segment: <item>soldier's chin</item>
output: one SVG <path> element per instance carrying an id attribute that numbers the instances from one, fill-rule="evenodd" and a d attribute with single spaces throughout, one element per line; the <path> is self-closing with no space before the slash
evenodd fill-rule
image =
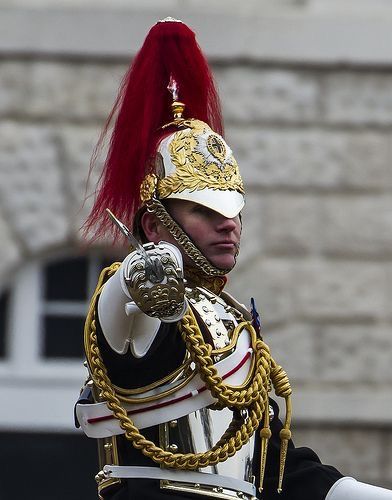
<path id="1" fill-rule="evenodd" d="M 227 272 L 232 270 L 235 266 L 236 262 L 236 258 L 233 256 L 229 256 L 231 257 L 223 258 L 219 258 L 217 257 L 210 260 L 211 264 L 218 269 L 220 269 Z"/>

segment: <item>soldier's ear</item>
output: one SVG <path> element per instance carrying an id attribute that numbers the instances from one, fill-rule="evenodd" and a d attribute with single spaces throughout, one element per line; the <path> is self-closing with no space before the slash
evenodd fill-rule
<path id="1" fill-rule="evenodd" d="M 162 228 L 162 224 L 153 213 L 146 211 L 142 216 L 140 222 L 141 226 L 143 230 L 147 240 L 152 242 L 156 244 L 163 239 Z"/>

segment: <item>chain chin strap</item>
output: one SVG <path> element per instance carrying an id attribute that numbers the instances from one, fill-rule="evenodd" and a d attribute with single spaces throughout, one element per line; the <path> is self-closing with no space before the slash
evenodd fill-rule
<path id="1" fill-rule="evenodd" d="M 203 453 L 189 454 L 174 453 L 164 450 L 145 438 L 129 417 L 109 378 L 98 347 L 96 331 L 96 304 L 103 285 L 107 278 L 117 270 L 119 264 L 115 264 L 103 271 L 91 303 L 85 326 L 85 350 L 93 381 L 100 391 L 100 398 L 105 401 L 108 407 L 119 421 L 121 427 L 125 432 L 125 436 L 133 446 L 158 464 L 177 469 L 194 470 L 225 461 L 236 453 L 255 433 L 264 417 L 264 427 L 261 432 L 262 440 L 264 428 L 269 430 L 268 413 L 269 392 L 271 380 L 277 392 L 286 393 L 289 387 L 287 376 L 273 360 L 265 343 L 257 337 L 254 329 L 245 322 L 237 328 L 242 329 L 246 326 L 251 334 L 255 362 L 253 375 L 245 388 L 240 389 L 224 384 L 211 359 L 212 347 L 205 343 L 196 320 L 189 308 L 180 324 L 180 329 L 190 355 L 207 387 L 222 406 L 229 406 L 241 410 L 246 410 L 247 417 L 239 419 L 234 416 L 232 422 L 219 441 L 209 450 Z M 267 438 L 260 471 L 260 492 L 262 488 L 265 465 Z M 281 455 L 280 471 L 283 478 L 284 463 L 286 452 Z M 281 488 L 281 479 L 278 486 Z M 283 437 L 281 436 L 283 449 Z"/>
<path id="2" fill-rule="evenodd" d="M 152 213 L 154 213 L 184 251 L 187 256 L 192 260 L 196 267 L 209 276 L 221 276 L 226 274 L 232 270 L 230 269 L 218 269 L 212 265 L 195 245 L 183 230 L 170 215 L 160 201 L 154 198 L 146 202 L 147 210 Z"/>

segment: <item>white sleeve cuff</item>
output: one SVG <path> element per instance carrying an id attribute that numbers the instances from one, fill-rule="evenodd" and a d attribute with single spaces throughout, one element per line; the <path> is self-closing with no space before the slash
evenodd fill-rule
<path id="1" fill-rule="evenodd" d="M 359 482 L 350 477 L 343 477 L 332 486 L 327 495 L 325 500 L 392 500 L 392 491 L 382 488 Z"/>

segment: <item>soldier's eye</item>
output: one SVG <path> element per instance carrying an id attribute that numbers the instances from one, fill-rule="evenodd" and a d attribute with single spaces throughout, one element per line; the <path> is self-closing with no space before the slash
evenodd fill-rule
<path id="1" fill-rule="evenodd" d="M 195 206 L 193 211 L 194 213 L 206 216 L 211 216 L 213 212 L 212 210 L 206 207 L 201 205 L 196 205 L 198 206 Z"/>

